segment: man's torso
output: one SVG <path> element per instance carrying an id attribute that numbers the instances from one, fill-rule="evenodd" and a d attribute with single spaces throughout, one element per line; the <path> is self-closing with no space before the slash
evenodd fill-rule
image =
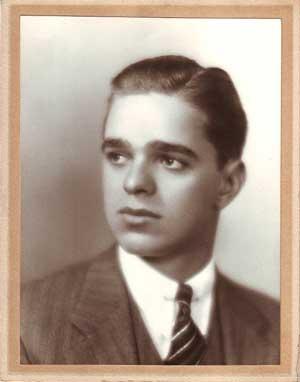
<path id="1" fill-rule="evenodd" d="M 128 292 L 118 266 L 114 249 L 110 249 L 102 254 L 95 260 L 73 266 L 52 276 L 39 281 L 35 281 L 24 287 L 21 302 L 21 363 L 50 364 L 163 364 L 152 342 L 135 303 Z M 276 364 L 280 363 L 279 352 L 279 306 L 271 299 L 258 293 L 240 286 L 218 273 L 215 291 L 215 303 L 208 338 L 208 351 L 201 364 Z"/>

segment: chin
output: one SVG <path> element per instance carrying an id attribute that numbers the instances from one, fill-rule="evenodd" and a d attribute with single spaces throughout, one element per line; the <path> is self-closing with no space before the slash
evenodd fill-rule
<path id="1" fill-rule="evenodd" d="M 125 250 L 130 253 L 138 255 L 142 257 L 154 257 L 162 255 L 164 245 L 159 240 L 152 237 L 147 237 L 147 235 L 133 234 L 128 234 L 117 238 L 119 245 Z"/>

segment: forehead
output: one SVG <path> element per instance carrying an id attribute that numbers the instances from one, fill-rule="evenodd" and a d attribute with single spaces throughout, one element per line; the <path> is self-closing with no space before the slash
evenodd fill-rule
<path id="1" fill-rule="evenodd" d="M 203 127 L 206 121 L 205 114 L 194 108 L 181 98 L 177 96 L 153 93 L 147 94 L 138 94 L 121 96 L 117 96 L 113 101 L 110 112 L 107 119 L 105 130 L 105 137 L 120 138 L 130 141 L 132 144 L 141 145 L 153 140 L 160 140 L 173 143 L 177 143 L 190 145 L 198 141 L 205 138 Z"/>

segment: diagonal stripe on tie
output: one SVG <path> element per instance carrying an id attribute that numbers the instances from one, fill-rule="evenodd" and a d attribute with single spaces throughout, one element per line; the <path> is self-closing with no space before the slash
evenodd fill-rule
<path id="1" fill-rule="evenodd" d="M 178 304 L 178 312 L 172 334 L 172 339 L 169 353 L 164 363 L 170 365 L 193 365 L 200 364 L 206 351 L 206 342 L 202 334 L 193 321 L 191 317 L 190 305 L 192 297 L 192 288 L 185 284 L 180 284 L 178 290 L 176 297 L 176 300 Z"/>
<path id="2" fill-rule="evenodd" d="M 194 333 L 191 339 L 182 346 L 172 354 L 168 357 L 168 359 L 169 361 L 173 359 L 181 354 L 187 350 L 192 343 L 196 337 L 196 333 Z"/>
<path id="3" fill-rule="evenodd" d="M 179 330 L 173 335 L 172 340 L 173 341 L 177 338 L 182 335 L 189 329 L 192 324 L 192 321 L 191 320 L 186 324 Z"/>

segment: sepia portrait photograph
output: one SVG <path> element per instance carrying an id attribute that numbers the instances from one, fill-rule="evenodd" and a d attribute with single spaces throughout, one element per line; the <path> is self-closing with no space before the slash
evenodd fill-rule
<path id="1" fill-rule="evenodd" d="M 293 139 L 292 100 L 292 61 L 289 57 L 292 25 L 288 6 L 235 13 L 234 7 L 219 13 L 211 8 L 160 8 L 118 7 L 88 8 L 32 7 L 32 12 L 20 6 L 15 11 L 13 20 L 18 23 L 18 39 L 13 43 L 18 72 L 14 85 L 17 109 L 14 132 L 18 138 L 16 192 L 18 210 L 13 216 L 19 235 L 11 249 L 10 293 L 18 308 L 10 308 L 9 363 L 20 379 L 27 373 L 42 379 L 44 373 L 80 372 L 81 378 L 114 374 L 118 381 L 134 372 L 141 380 L 199 380 L 206 375 L 273 376 L 280 372 L 292 381 L 295 375 L 296 346 L 291 334 L 297 320 L 292 320 L 292 308 L 295 253 L 293 249 L 292 194 Z"/>

